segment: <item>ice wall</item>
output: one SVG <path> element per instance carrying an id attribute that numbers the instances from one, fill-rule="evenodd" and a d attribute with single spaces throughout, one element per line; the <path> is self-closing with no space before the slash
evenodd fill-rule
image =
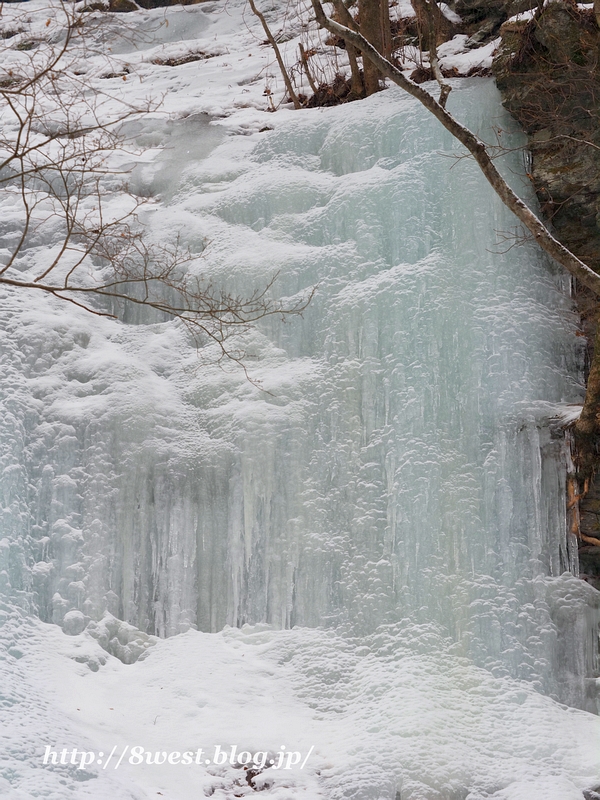
<path id="1" fill-rule="evenodd" d="M 179 132 L 171 171 L 168 154 L 137 177 L 170 201 L 147 217 L 159 237 L 180 229 L 193 248 L 209 240 L 203 273 L 246 295 L 278 274 L 274 293 L 291 298 L 317 284 L 318 290 L 303 319 L 265 321 L 240 342 L 255 386 L 237 369 L 222 369 L 194 351 L 184 332 L 172 323 L 129 326 L 92 318 L 44 299 L 5 294 L 2 341 L 2 574 L 8 590 L 42 617 L 60 624 L 71 609 L 95 621 L 107 610 L 146 632 L 170 635 L 193 626 L 206 631 L 261 621 L 280 627 L 326 625 L 359 637 L 417 625 L 422 646 L 441 642 L 499 676 L 512 674 L 574 705 L 586 705 L 584 681 L 596 658 L 592 630 L 597 593 L 564 571 L 577 569 L 565 529 L 565 456 L 561 439 L 549 423 L 563 404 L 581 401 L 575 321 L 563 279 L 530 244 L 514 248 L 502 238 L 515 224 L 471 162 L 461 159 L 451 138 L 411 99 L 393 88 L 362 103 L 273 119 L 274 131 L 220 141 L 205 123 L 189 126 L 195 160 L 182 165 L 185 137 Z M 463 81 L 451 95 L 451 111 L 479 130 L 496 123 L 508 143 L 517 143 L 492 81 Z M 521 155 L 515 154 L 505 170 L 523 192 Z M 209 145 L 197 145 L 206 128 Z"/>

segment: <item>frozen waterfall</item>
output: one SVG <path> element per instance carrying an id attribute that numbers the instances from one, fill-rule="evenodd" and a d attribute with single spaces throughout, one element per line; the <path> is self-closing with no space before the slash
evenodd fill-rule
<path id="1" fill-rule="evenodd" d="M 226 749 L 310 754 L 306 767 L 257 774 L 265 800 L 582 800 L 584 789 L 600 784 L 597 637 L 600 593 L 577 577 L 577 548 L 565 526 L 565 479 L 569 465 L 562 424 L 582 400 L 582 349 L 566 278 L 529 243 L 516 243 L 514 220 L 448 134 L 414 101 L 393 87 L 363 101 L 333 108 L 268 113 L 263 90 L 273 82 L 269 52 L 241 0 L 118 14 L 91 11 L 95 49 L 72 63 L 92 94 L 135 106 L 162 95 L 163 107 L 127 121 L 126 132 L 140 146 L 111 154 L 118 169 L 131 167 L 131 187 L 148 200 L 141 217 L 152 240 L 169 244 L 178 238 L 200 257 L 193 269 L 214 286 L 247 297 L 276 277 L 270 295 L 287 303 L 318 287 L 302 318 L 267 318 L 229 344 L 244 352 L 250 382 L 236 364 L 219 363 L 215 347 L 196 348 L 182 325 L 128 312 L 125 322 L 95 316 L 46 296 L 0 289 L 0 499 L 0 796 L 15 800 L 200 800 L 253 796 L 255 788 L 239 763 L 130 763 L 128 747 L 143 746 L 149 754 Z M 491 142 L 498 136 L 511 151 L 498 162 L 517 192 L 533 204 L 521 149 L 524 140 L 504 111 L 492 80 L 455 80 L 449 110 Z M 30 0 L 7 9 L 45 37 L 47 0 Z M 24 274 L 57 243 L 33 230 L 17 267 Z M 18 221 L 9 192 L 0 193 L 0 236 L 8 249 Z M 44 748 L 94 753 L 85 770 L 70 760 L 43 764 Z M 107 203 L 125 203 L 107 179 Z M 107 753 L 120 754 L 117 768 L 107 768 Z M 296 53 L 298 39 L 281 44 Z"/>
<path id="2" fill-rule="evenodd" d="M 210 239 L 203 266 L 212 279 L 247 294 L 277 274 L 276 293 L 290 297 L 317 284 L 318 290 L 303 319 L 263 324 L 242 343 L 255 387 L 238 371 L 199 363 L 193 347 L 173 323 L 132 326 L 92 319 L 41 299 L 4 293 L 2 356 L 3 577 L 42 619 L 59 623 L 73 609 L 96 621 L 107 611 L 147 632 L 167 636 L 194 627 L 207 632 L 262 621 L 277 627 L 339 626 L 355 635 L 371 634 L 381 626 L 424 626 L 494 674 L 518 676 L 575 705 L 583 704 L 583 681 L 595 655 L 591 643 L 583 663 L 580 642 L 592 590 L 561 573 L 576 570 L 575 549 L 565 532 L 565 456 L 563 440 L 550 423 L 562 404 L 580 401 L 575 322 L 563 280 L 533 246 L 509 247 L 500 240 L 515 224 L 469 160 L 454 160 L 458 149 L 433 118 L 397 89 L 391 89 L 362 104 L 304 113 L 249 142 L 219 135 L 204 116 L 179 128 L 147 122 L 147 133 L 168 146 L 158 160 L 137 172 L 141 185 L 170 195 L 170 204 L 155 216 L 157 229 L 180 228 L 192 245 Z M 491 121 L 518 143 L 491 80 L 459 83 L 452 95 L 452 111 L 480 131 Z M 519 170 L 519 154 L 505 168 Z"/>

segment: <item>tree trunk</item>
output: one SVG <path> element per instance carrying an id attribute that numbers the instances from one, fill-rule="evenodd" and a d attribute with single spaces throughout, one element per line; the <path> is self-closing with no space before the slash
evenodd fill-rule
<path id="1" fill-rule="evenodd" d="M 391 59 L 392 51 L 391 30 L 389 8 L 389 0 L 381 0 L 381 12 L 380 16 L 382 36 L 382 47 L 381 52 L 384 57 L 389 60 Z"/>
<path id="2" fill-rule="evenodd" d="M 382 17 L 382 10 L 383 0 L 359 0 L 358 4 L 359 12 L 359 25 L 361 34 L 375 49 L 379 53 L 383 52 Z M 363 69 L 365 89 L 367 96 L 379 91 L 382 74 L 370 58 L 363 58 Z"/>
<path id="3" fill-rule="evenodd" d="M 434 77 L 440 86 L 439 104 L 444 108 L 452 87 L 445 82 L 438 60 L 437 49 L 437 41 L 440 28 L 439 21 L 441 14 L 434 0 L 410 0 L 417 17 L 421 41 L 420 49 L 429 51 L 430 66 Z"/>
<path id="4" fill-rule="evenodd" d="M 306 52 L 302 43 L 299 44 L 300 59 L 303 66 L 311 89 L 314 95 L 317 93 L 317 87 L 311 72 Z"/>
<path id="5" fill-rule="evenodd" d="M 365 96 L 365 91 L 363 79 L 358 62 L 358 52 L 354 46 L 350 43 L 346 43 L 346 47 L 348 55 L 351 72 L 351 94 L 357 99 Z"/>
<path id="6" fill-rule="evenodd" d="M 370 60 L 380 72 L 422 103 L 455 138 L 462 143 L 471 154 L 487 179 L 505 205 L 510 209 L 530 232 L 541 247 L 553 258 L 596 295 L 600 297 L 600 275 L 595 272 L 555 238 L 541 221 L 513 191 L 499 173 L 484 143 L 472 132 L 451 115 L 430 93 L 408 78 L 381 55 L 363 36 L 333 21 L 326 16 L 319 0 L 312 0 L 318 23 L 335 35 L 348 39 L 363 53 L 363 61 Z"/>
<path id="7" fill-rule="evenodd" d="M 365 96 L 365 90 L 363 80 L 363 76 L 360 71 L 358 61 L 358 51 L 349 41 L 345 41 L 351 72 L 351 94 L 356 98 L 361 98 Z M 342 24 L 353 30 L 357 30 L 357 26 L 354 19 L 342 0 L 334 0 L 334 18 Z"/>
<path id="8" fill-rule="evenodd" d="M 273 48 L 286 88 L 295 109 L 300 109 L 302 105 L 293 87 L 279 48 L 275 39 L 273 36 L 264 16 L 257 8 L 253 0 L 249 0 L 249 2 L 252 12 L 257 16 L 261 23 L 268 40 Z"/>

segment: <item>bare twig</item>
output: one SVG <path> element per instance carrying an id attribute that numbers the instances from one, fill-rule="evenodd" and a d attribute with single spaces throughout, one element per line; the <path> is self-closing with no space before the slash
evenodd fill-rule
<path id="1" fill-rule="evenodd" d="M 302 105 L 293 87 L 279 48 L 277 43 L 273 35 L 263 14 L 257 8 L 253 0 L 249 0 L 249 4 L 252 11 L 259 19 L 266 34 L 267 38 L 273 49 L 288 93 L 293 103 L 295 109 L 300 109 Z"/>
<path id="2" fill-rule="evenodd" d="M 302 43 L 299 43 L 300 60 L 302 64 L 310 86 L 313 94 L 317 94 L 317 88 L 309 66 L 307 54 L 304 47 Z"/>
<path id="3" fill-rule="evenodd" d="M 445 108 L 448 97 L 452 89 L 451 85 L 446 82 L 440 68 L 437 52 L 437 34 L 438 34 L 433 0 L 412 0 L 413 4 L 420 8 L 427 24 L 427 44 L 431 69 L 434 77 L 440 87 L 440 95 L 437 101 L 441 107 Z"/>
<path id="4" fill-rule="evenodd" d="M 21 66 L 12 70 L 8 81 L 0 84 L 0 185 L 6 198 L 14 201 L 12 218 L 17 220 L 6 238 L 5 256 L 0 271 L 0 284 L 21 291 L 40 291 L 99 316 L 117 318 L 126 306 L 139 306 L 160 320 L 174 319 L 185 326 L 200 343 L 217 343 L 223 356 L 239 363 L 242 356 L 228 343 L 231 336 L 267 316 L 301 314 L 314 292 L 286 304 L 270 299 L 271 281 L 247 298 L 221 291 L 198 275 L 198 258 L 187 251 L 177 240 L 173 245 L 159 246 L 149 243 L 137 215 L 144 201 L 129 192 L 118 170 L 111 168 L 111 155 L 124 147 L 117 128 L 126 120 L 157 108 L 155 103 L 135 108 L 123 102 L 122 112 L 103 119 L 103 101 L 88 99 L 84 86 L 78 83 L 68 66 L 76 35 L 82 47 L 80 16 L 68 2 L 59 1 L 64 33 L 59 47 L 43 41 L 43 52 L 19 57 Z M 42 241 L 34 267 L 23 269 L 26 250 Z M 129 198 L 129 209 L 115 213 L 110 207 L 114 199 Z"/>
<path id="5" fill-rule="evenodd" d="M 582 283 L 597 295 L 600 295 L 600 276 L 557 240 L 540 220 L 513 191 L 499 173 L 485 145 L 476 135 L 457 120 L 428 92 L 406 76 L 386 59 L 361 35 L 327 17 L 319 0 L 312 1 L 318 23 L 332 33 L 350 40 L 377 68 L 380 72 L 422 103 L 458 141 L 466 147 L 502 201 L 518 218 L 533 235 L 536 241 L 543 249 Z"/>

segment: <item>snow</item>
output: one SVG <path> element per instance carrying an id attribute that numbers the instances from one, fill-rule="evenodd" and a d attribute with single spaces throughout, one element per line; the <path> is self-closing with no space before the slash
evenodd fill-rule
<path id="1" fill-rule="evenodd" d="M 537 10 L 536 8 L 533 8 L 514 15 L 507 20 L 507 23 L 525 23 L 532 20 Z M 594 8 L 594 3 L 577 3 L 577 8 L 584 10 L 590 10 Z M 545 0 L 543 5 L 546 5 L 553 0 Z"/>
<path id="2" fill-rule="evenodd" d="M 524 11 L 510 17 L 507 21 L 507 23 L 513 23 L 522 24 L 532 20 L 537 11 L 536 7 L 531 9 Z M 593 3 L 576 3 L 578 9 L 587 10 L 593 9 L 594 5 Z M 550 2 L 554 2 L 554 0 L 545 0 L 544 5 L 546 5 Z"/>
<path id="3" fill-rule="evenodd" d="M 411 18 L 417 16 L 410 0 L 400 0 L 396 4 L 392 3 L 390 5 L 390 13 L 392 19 L 396 19 Z"/>
<path id="4" fill-rule="evenodd" d="M 394 797 L 397 790 L 410 800 L 448 797 L 470 788 L 469 798 L 548 800 L 581 797 L 581 788 L 595 782 L 598 772 L 598 718 L 551 702 L 526 684 L 497 679 L 459 656 L 447 654 L 444 641 L 408 622 L 358 643 L 328 632 L 315 630 L 272 631 L 266 626 L 226 629 L 220 634 L 187 633 L 158 642 L 152 655 L 130 668 L 105 653 L 84 634 L 66 638 L 57 627 L 30 620 L 19 623 L 21 656 L 14 666 L 31 679 L 21 683 L 20 709 L 29 711 L 28 724 L 39 737 L 24 759 L 12 726 L 10 763 L 20 779 L 30 765 L 24 792 L 9 797 L 37 796 L 33 779 L 47 744 L 97 753 L 142 746 L 149 752 L 202 751 L 212 759 L 217 744 L 228 751 L 235 742 L 239 751 L 278 753 L 283 743 L 304 755 L 314 748 L 304 769 L 265 773 L 272 785 L 266 796 L 280 798 Z M 200 764 L 136 766 L 125 758 L 118 770 L 105 771 L 96 763 L 87 768 L 84 782 L 74 767 L 44 769 L 45 787 L 61 792 L 50 797 L 153 797 L 194 798 L 201 791 L 219 799 L 244 795 L 239 767 Z M 32 708 L 42 685 L 46 691 L 46 709 Z M 98 672 L 91 672 L 87 664 L 95 658 L 103 662 Z M 42 716 L 44 728 L 35 728 Z"/>
<path id="5" fill-rule="evenodd" d="M 524 23 L 530 21 L 533 17 L 536 12 L 536 9 L 531 9 L 514 15 L 507 20 L 507 23 Z"/>
<path id="6" fill-rule="evenodd" d="M 451 22 L 455 24 L 460 24 L 462 21 L 460 16 L 445 3 L 440 3 L 439 7 L 444 16 Z"/>
<path id="7" fill-rule="evenodd" d="M 359 644 L 330 632 L 314 630 L 273 631 L 267 626 L 226 629 L 218 635 L 192 631 L 158 642 L 150 656 L 130 667 L 107 655 L 84 634 L 66 638 L 57 627 L 30 620 L 12 632 L 22 650 L 19 660 L 10 659 L 9 668 L 29 676 L 32 686 L 21 682 L 20 711 L 28 711 L 28 752 L 19 752 L 17 737 L 11 735 L 10 765 L 26 788 L 17 798 L 35 796 L 34 777 L 47 744 L 98 753 L 140 746 L 153 754 L 203 750 L 201 764 L 130 764 L 128 752 L 119 769 L 105 771 L 95 762 L 82 773 L 73 765 L 44 768 L 45 786 L 61 793 L 49 797 L 155 797 L 190 798 L 207 795 L 224 799 L 245 794 L 239 766 L 206 764 L 204 756 L 214 757 L 216 745 L 229 752 L 234 742 L 240 751 L 277 753 L 283 744 L 305 755 L 314 747 L 304 768 L 264 772 L 271 786 L 266 797 L 282 798 L 395 797 L 396 792 L 412 800 L 458 796 L 538 800 L 581 797 L 581 787 L 594 783 L 598 773 L 598 717 L 553 703 L 524 684 L 498 679 L 459 656 L 447 656 L 442 639 L 430 639 L 440 650 L 424 646 L 423 632 L 410 623 L 381 632 Z M 91 672 L 88 665 L 94 658 L 103 662 L 98 672 Z M 39 687 L 44 686 L 46 709 L 38 699 Z"/>
<path id="8" fill-rule="evenodd" d="M 501 42 L 500 37 L 483 46 L 470 50 L 464 49 L 469 37 L 465 35 L 457 35 L 438 47 L 438 54 L 440 65 L 447 70 L 455 69 L 461 75 L 466 75 L 477 69 L 491 70 L 493 58 Z"/>
<path id="9" fill-rule="evenodd" d="M 0 789 L 16 800 L 233 797 L 253 794 L 241 768 L 228 764 L 98 765 L 42 765 L 45 747 L 103 753 L 141 746 L 152 752 L 214 751 L 216 745 L 276 754 L 281 747 L 310 756 L 304 768 L 264 771 L 265 796 L 283 800 L 485 800 L 570 800 L 600 779 L 599 717 L 564 703 L 595 710 L 586 682 L 595 650 L 589 634 L 598 611 L 597 591 L 564 570 L 577 568 L 564 524 L 566 452 L 550 421 L 574 418 L 581 403 L 576 325 L 563 277 L 529 244 L 508 250 L 500 241 L 515 224 L 453 142 L 415 102 L 393 87 L 362 103 L 328 109 L 268 111 L 265 86 L 281 101 L 284 92 L 260 30 L 242 4 L 232 1 L 117 15 L 89 14 L 95 46 L 73 63 L 91 92 L 104 91 L 103 114 L 161 99 L 160 107 L 127 122 L 124 131 L 138 146 L 114 155 L 114 164 L 133 167 L 131 186 L 150 201 L 140 214 L 156 242 L 172 242 L 177 234 L 201 257 L 198 268 L 208 278 L 246 296 L 278 273 L 275 295 L 290 299 L 319 288 L 303 319 L 266 320 L 240 340 L 254 384 L 236 366 L 218 365 L 209 347 L 197 352 L 180 326 L 136 317 L 129 326 L 46 299 L 2 289 L 2 512 L 0 575 L 3 579 L 1 708 L 4 749 Z M 522 143 L 489 80 L 455 81 L 448 107 L 493 142 L 489 119 L 512 146 Z M 439 55 L 466 70 L 485 48 L 461 55 L 464 41 L 456 36 Z M 307 13 L 290 13 L 286 58 L 294 61 Z M 531 203 L 519 155 L 514 152 L 502 165 L 509 179 Z M 25 271 L 54 242 L 34 240 L 19 268 Z M 46 29 L 38 0 L 26 5 L 32 28 Z M 195 53 L 210 56 L 174 67 L 154 62 Z M 2 198 L 4 220 L 10 220 L 11 198 Z M 24 10 L 9 6 L 3 18 Z"/>

